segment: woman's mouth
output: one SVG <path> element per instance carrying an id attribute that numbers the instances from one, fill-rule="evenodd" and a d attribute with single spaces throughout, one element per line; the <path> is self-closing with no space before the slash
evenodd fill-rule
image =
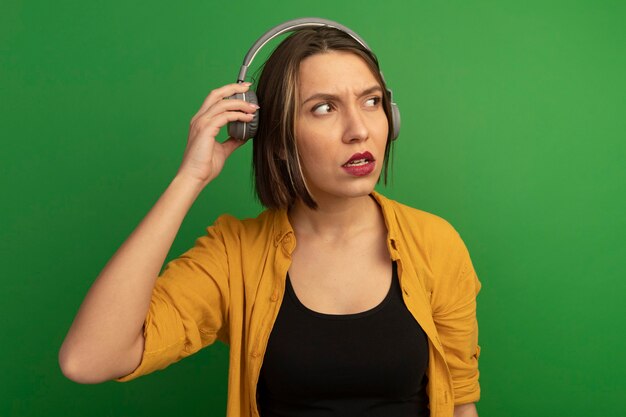
<path id="1" fill-rule="evenodd" d="M 356 176 L 364 176 L 370 174 L 374 170 L 375 166 L 375 160 L 373 156 L 370 152 L 365 152 L 363 153 L 357 153 L 353 155 L 347 162 L 342 165 L 342 168 L 351 175 Z"/>

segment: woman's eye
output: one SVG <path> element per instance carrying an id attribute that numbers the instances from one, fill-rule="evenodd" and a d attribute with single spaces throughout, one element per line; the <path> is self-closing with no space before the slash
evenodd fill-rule
<path id="1" fill-rule="evenodd" d="M 374 107 L 378 105 L 381 101 L 381 97 L 370 97 L 372 98 L 368 98 L 365 103 L 367 107 Z"/>
<path id="2" fill-rule="evenodd" d="M 323 114 L 328 114 L 332 109 L 331 105 L 328 103 L 324 103 L 319 105 L 318 105 L 313 108 L 313 113 L 316 114 L 322 115 Z"/>

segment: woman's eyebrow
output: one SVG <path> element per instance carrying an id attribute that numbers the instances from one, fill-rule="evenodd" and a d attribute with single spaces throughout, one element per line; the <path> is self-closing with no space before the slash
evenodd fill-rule
<path id="1" fill-rule="evenodd" d="M 302 103 L 302 107 L 308 102 L 314 100 L 338 100 L 339 96 L 328 93 L 316 93 L 306 99 Z M 357 97 L 360 97 L 376 92 L 382 93 L 382 89 L 379 85 L 375 85 L 368 88 L 357 94 Z"/>

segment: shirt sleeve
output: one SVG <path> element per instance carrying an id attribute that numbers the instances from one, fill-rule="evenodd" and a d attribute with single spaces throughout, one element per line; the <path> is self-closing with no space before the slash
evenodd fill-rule
<path id="1" fill-rule="evenodd" d="M 208 228 L 205 236 L 197 238 L 193 247 L 179 257 L 169 262 L 155 283 L 148 312 L 143 327 L 145 342 L 143 355 L 140 364 L 131 374 L 114 379 L 115 381 L 124 382 L 163 368 L 186 357 L 211 344 L 218 339 L 228 344 L 227 324 L 229 307 L 229 284 L 228 264 L 224 241 L 217 224 Z"/>
<path id="2" fill-rule="evenodd" d="M 480 354 L 480 347 L 478 343 L 478 325 L 476 315 L 476 298 L 481 288 L 481 284 L 474 269 L 468 250 L 456 230 L 451 229 L 449 239 L 445 239 L 440 252 L 441 256 L 437 275 L 439 276 L 437 288 L 432 295 L 433 318 L 442 344 L 445 352 L 446 360 L 451 373 L 454 392 L 454 405 L 475 402 L 480 399 L 480 393 L 478 361 Z"/>

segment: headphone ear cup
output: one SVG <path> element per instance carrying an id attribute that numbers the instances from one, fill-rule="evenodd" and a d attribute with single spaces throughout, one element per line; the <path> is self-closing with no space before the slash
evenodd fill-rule
<path id="1" fill-rule="evenodd" d="M 251 122 L 246 122 L 236 121 L 228 123 L 228 135 L 231 137 L 242 140 L 246 140 L 254 137 L 256 134 L 258 126 L 259 114 L 259 110 L 257 109 Z M 258 105 L 258 100 L 256 94 L 252 89 L 244 93 L 237 93 L 227 98 L 230 99 L 237 99 L 245 101 L 245 102 Z"/>
<path id="2" fill-rule="evenodd" d="M 392 102 L 391 105 L 392 127 L 392 132 L 391 139 L 392 141 L 397 139 L 399 135 L 400 131 L 401 120 L 400 116 L 400 112 L 398 107 L 397 104 Z"/>

